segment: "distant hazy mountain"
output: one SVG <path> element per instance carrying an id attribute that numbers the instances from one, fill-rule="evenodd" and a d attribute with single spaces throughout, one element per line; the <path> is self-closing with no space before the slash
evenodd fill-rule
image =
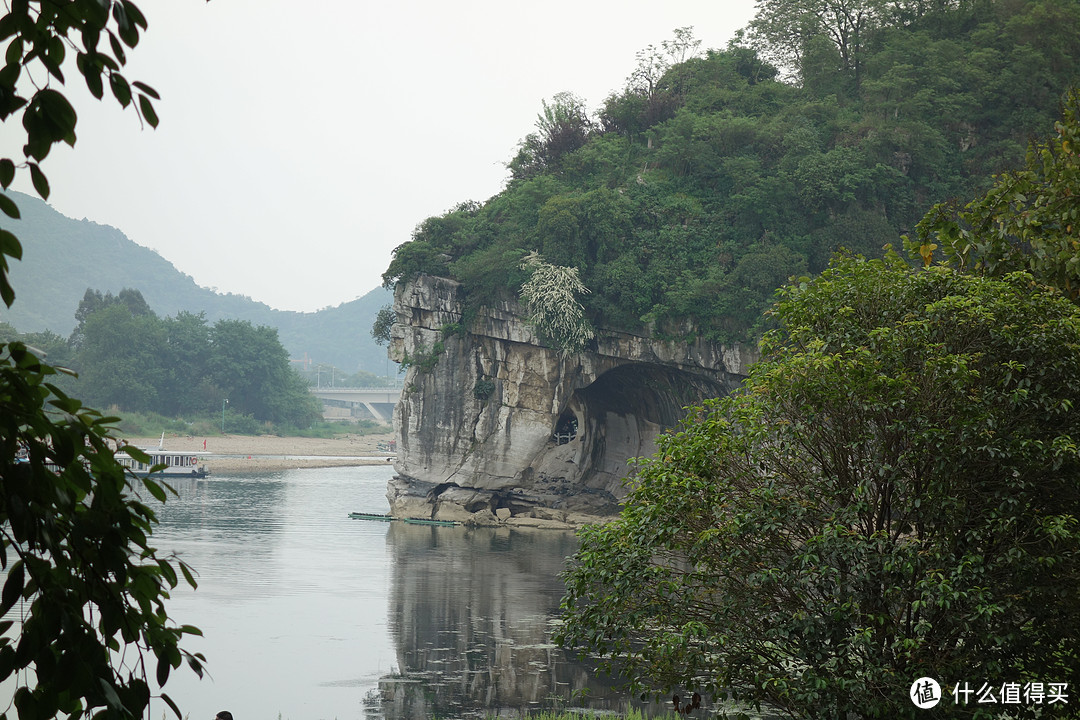
<path id="1" fill-rule="evenodd" d="M 10 275 L 17 296 L 14 305 L 9 310 L 0 303 L 0 321 L 8 322 L 21 332 L 51 330 L 65 337 L 75 328 L 75 312 L 87 288 L 115 293 L 126 287 L 138 289 L 158 316 L 174 316 L 178 311 L 204 312 L 210 325 L 223 318 L 248 320 L 255 324 L 276 327 L 282 343 L 294 359 L 306 357 L 313 363 L 329 363 L 350 373 L 361 369 L 381 376 L 387 373 L 386 349 L 375 344 L 369 333 L 379 308 L 393 300 L 390 292 L 380 287 L 355 300 L 313 313 L 280 311 L 242 295 L 218 293 L 202 287 L 155 252 L 136 244 L 114 227 L 68 218 L 35 197 L 11 191 L 9 195 L 18 203 L 22 218 L 16 222 L 4 217 L 4 224 L 19 237 L 24 251 L 22 262 L 13 262 Z"/>

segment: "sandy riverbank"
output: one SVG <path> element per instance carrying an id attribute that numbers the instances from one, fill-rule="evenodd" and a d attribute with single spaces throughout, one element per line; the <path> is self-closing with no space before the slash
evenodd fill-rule
<path id="1" fill-rule="evenodd" d="M 388 453 L 378 450 L 379 443 L 389 443 L 395 436 L 391 433 L 367 435 L 348 435 L 331 439 L 295 437 L 230 435 L 205 437 L 166 435 L 164 447 L 171 451 L 204 451 L 209 452 L 204 461 L 211 473 L 271 471 L 303 467 L 321 467 L 388 464 Z M 161 436 L 152 438 L 126 438 L 131 445 L 147 448 L 157 448 Z"/>

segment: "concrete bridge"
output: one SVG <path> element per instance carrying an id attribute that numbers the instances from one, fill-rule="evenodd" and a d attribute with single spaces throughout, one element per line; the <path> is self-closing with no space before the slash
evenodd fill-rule
<path id="1" fill-rule="evenodd" d="M 324 415 L 329 419 L 373 419 L 377 421 L 387 423 L 391 422 L 394 407 L 400 398 L 401 388 L 357 387 L 309 387 L 311 394 L 323 401 Z"/>

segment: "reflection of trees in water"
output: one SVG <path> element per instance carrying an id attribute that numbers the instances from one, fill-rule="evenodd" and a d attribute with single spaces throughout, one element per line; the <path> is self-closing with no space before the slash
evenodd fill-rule
<path id="1" fill-rule="evenodd" d="M 287 484 L 279 477 L 253 477 L 247 478 L 229 478 L 223 477 L 200 480 L 189 478 L 170 478 L 166 481 L 177 491 L 178 497 L 169 499 L 164 505 L 154 505 L 162 530 L 155 530 L 155 538 L 168 538 L 172 550 L 188 549 L 184 541 L 194 540 L 197 546 L 213 553 L 213 565 L 224 567 L 249 567 L 254 561 L 264 561 L 273 554 L 287 516 L 283 511 L 287 500 Z M 205 568 L 207 558 L 186 557 L 198 572 Z"/>
<path id="2" fill-rule="evenodd" d="M 551 630 L 564 587 L 559 575 L 566 557 L 576 549 L 577 540 L 570 532 L 431 527 L 393 523 L 387 536 L 394 565 L 389 614 L 398 657 L 399 676 L 381 679 L 383 714 L 390 719 L 444 716 L 463 713 L 482 715 L 489 709 L 538 707 L 578 704 L 577 698 L 587 687 L 589 707 L 626 710 L 626 699 L 602 681 L 590 676 L 585 666 L 570 660 L 551 641 Z"/>

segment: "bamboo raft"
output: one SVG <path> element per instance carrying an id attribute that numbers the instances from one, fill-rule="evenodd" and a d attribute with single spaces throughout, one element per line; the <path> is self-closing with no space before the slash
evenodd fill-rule
<path id="1" fill-rule="evenodd" d="M 440 520 L 417 518 L 398 518 L 383 514 L 379 514 L 359 512 L 350 512 L 348 518 L 355 519 L 377 521 L 382 522 L 401 521 L 407 524 L 411 524 L 435 526 L 456 526 L 461 524 L 460 522 L 447 520 Z"/>

